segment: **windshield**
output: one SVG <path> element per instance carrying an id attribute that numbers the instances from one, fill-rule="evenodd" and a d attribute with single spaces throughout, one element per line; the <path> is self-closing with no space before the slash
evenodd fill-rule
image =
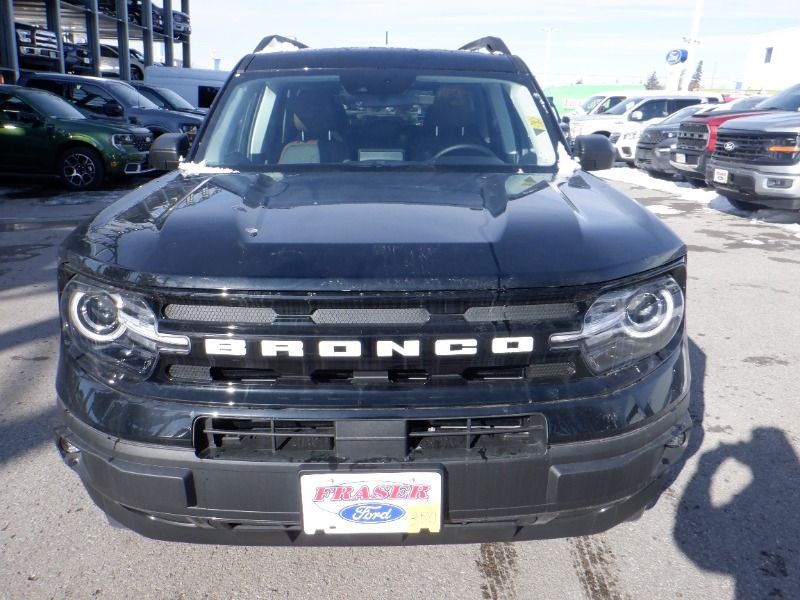
<path id="1" fill-rule="evenodd" d="M 709 108 L 705 105 L 696 105 L 692 106 L 686 107 L 672 114 L 660 122 L 660 125 L 672 124 L 679 123 L 700 111 Z"/>
<path id="2" fill-rule="evenodd" d="M 635 98 L 629 98 L 625 100 L 620 102 L 605 112 L 604 114 L 609 115 L 623 115 L 632 109 L 640 102 L 644 99 L 640 97 Z"/>
<path id="3" fill-rule="evenodd" d="M 261 73 L 245 78 L 229 90 L 205 137 L 201 140 L 196 160 L 214 166 L 253 170 L 268 165 L 302 165 L 335 164 L 351 167 L 409 167 L 423 164 L 537 169 L 552 168 L 556 162 L 555 149 L 539 109 L 544 100 L 535 98 L 527 87 L 515 81 L 464 76 L 424 75 L 406 70 L 349 69 L 333 75 L 267 75 Z"/>
<path id="4" fill-rule="evenodd" d="M 176 110 L 195 110 L 195 107 L 174 91 L 166 88 L 156 88 L 155 92 L 163 98 L 170 106 Z"/>
<path id="5" fill-rule="evenodd" d="M 125 83 L 119 82 L 108 82 L 117 97 L 122 99 L 123 103 L 127 106 L 149 109 L 158 109 L 158 106 L 138 92 L 135 88 Z"/>
<path id="6" fill-rule="evenodd" d="M 581 106 L 582 109 L 588 113 L 600 103 L 605 97 L 605 95 L 594 95 L 585 101 Z"/>
<path id="7" fill-rule="evenodd" d="M 48 92 L 30 92 L 25 95 L 25 100 L 27 101 L 42 114 L 52 118 L 69 119 L 82 119 L 87 118 L 71 104 L 59 97 Z"/>
<path id="8" fill-rule="evenodd" d="M 791 87 L 757 104 L 756 108 L 777 110 L 796 111 L 800 108 L 800 84 Z"/>

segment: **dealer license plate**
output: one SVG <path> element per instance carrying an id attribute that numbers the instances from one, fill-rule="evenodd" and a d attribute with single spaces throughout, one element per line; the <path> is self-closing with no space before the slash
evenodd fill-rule
<path id="1" fill-rule="evenodd" d="M 685 164 L 686 162 L 686 155 L 682 153 L 676 153 L 675 156 L 675 162 Z"/>
<path id="2" fill-rule="evenodd" d="M 300 477 L 302 506 L 303 529 L 306 534 L 321 532 L 332 534 L 372 533 L 418 533 L 422 531 L 437 533 L 441 528 L 442 478 L 439 472 L 402 472 L 381 473 L 363 472 L 305 474 Z"/>
<path id="3" fill-rule="evenodd" d="M 714 171 L 713 178 L 714 182 L 723 184 L 728 183 L 729 179 L 729 174 L 728 170 L 715 168 Z"/>

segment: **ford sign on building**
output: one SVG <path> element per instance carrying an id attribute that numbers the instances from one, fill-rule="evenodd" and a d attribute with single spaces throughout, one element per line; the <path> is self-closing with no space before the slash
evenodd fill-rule
<path id="1" fill-rule="evenodd" d="M 688 55 L 688 51 L 685 49 L 673 49 L 667 53 L 666 58 L 666 62 L 671 65 L 675 65 L 686 62 Z"/>

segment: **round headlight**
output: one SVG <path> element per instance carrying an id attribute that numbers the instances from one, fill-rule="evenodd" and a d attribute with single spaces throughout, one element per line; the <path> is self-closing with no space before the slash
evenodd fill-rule
<path id="1" fill-rule="evenodd" d="M 674 303 L 672 296 L 668 291 L 662 289 L 657 291 L 641 291 L 633 295 L 627 302 L 625 308 L 623 327 L 628 335 L 635 338 L 644 338 L 657 335 L 667 327 L 673 315 Z"/>
<path id="2" fill-rule="evenodd" d="M 70 301 L 70 321 L 81 334 L 92 340 L 100 342 L 107 342 L 117 338 L 125 331 L 125 327 L 118 319 L 118 301 L 111 295 L 104 292 L 88 293 L 81 291 L 76 291 Z"/>

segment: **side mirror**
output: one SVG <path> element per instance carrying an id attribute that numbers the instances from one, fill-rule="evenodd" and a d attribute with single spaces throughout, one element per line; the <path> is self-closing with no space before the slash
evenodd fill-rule
<path id="1" fill-rule="evenodd" d="M 612 167 L 616 157 L 616 150 L 610 141 L 606 136 L 599 134 L 593 134 L 589 135 L 582 135 L 576 137 L 574 145 L 574 155 L 580 161 L 582 169 L 586 171 L 593 171 L 607 169 Z"/>
<path id="2" fill-rule="evenodd" d="M 569 140 L 571 131 L 570 130 L 569 124 L 563 122 L 559 124 L 559 126 L 561 131 L 568 140 Z"/>
<path id="3" fill-rule="evenodd" d="M 570 121 L 571 121 L 569 116 L 562 116 L 561 119 L 562 123 L 569 125 Z"/>
<path id="4" fill-rule="evenodd" d="M 103 112 L 106 116 L 113 117 L 118 117 L 123 116 L 124 112 L 123 107 L 117 102 L 112 100 L 107 102 L 103 105 Z"/>
<path id="5" fill-rule="evenodd" d="M 190 148 L 190 143 L 186 134 L 180 133 L 165 133 L 156 138 L 152 144 L 150 150 L 150 165 L 157 170 L 170 171 L 177 168 L 181 158 L 187 156 Z"/>
<path id="6" fill-rule="evenodd" d="M 25 111 L 19 111 L 19 118 L 20 122 L 37 126 L 43 123 L 43 119 L 37 114 L 33 112 Z"/>
<path id="7" fill-rule="evenodd" d="M 638 110 L 632 112 L 629 117 L 629 120 L 634 121 L 642 121 L 644 116 L 642 111 Z"/>

